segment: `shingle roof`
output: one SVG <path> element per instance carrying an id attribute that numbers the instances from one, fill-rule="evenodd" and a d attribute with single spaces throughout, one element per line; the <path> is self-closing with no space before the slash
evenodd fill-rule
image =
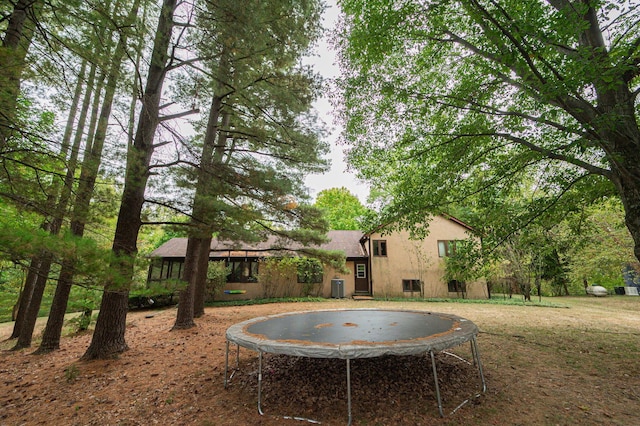
<path id="1" fill-rule="evenodd" d="M 270 237 L 267 241 L 255 243 L 246 243 L 226 241 L 220 241 L 214 238 L 211 243 L 211 257 L 244 256 L 250 255 L 259 257 L 272 255 L 275 247 L 281 248 L 282 246 L 277 244 L 277 237 Z M 341 230 L 337 231 L 328 231 L 327 237 L 329 241 L 319 246 L 309 246 L 309 248 L 317 248 L 325 250 L 334 250 L 344 252 L 347 258 L 356 258 L 367 257 L 359 241 L 364 235 L 362 231 Z M 149 257 L 176 258 L 185 257 L 187 248 L 187 238 L 173 238 L 162 245 L 151 253 Z M 291 244 L 286 247 L 292 250 L 298 250 L 304 247 L 299 244 Z"/>

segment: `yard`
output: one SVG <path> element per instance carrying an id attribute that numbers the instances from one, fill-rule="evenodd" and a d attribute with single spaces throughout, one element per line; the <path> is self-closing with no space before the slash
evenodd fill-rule
<path id="1" fill-rule="evenodd" d="M 223 386 L 225 346 L 224 332 L 229 325 L 257 316 L 290 311 L 342 308 L 404 308 L 456 314 L 474 321 L 480 329 L 478 342 L 488 388 L 487 393 L 477 398 L 478 378 L 473 368 L 443 353 L 437 357 L 446 417 L 441 420 L 433 394 L 433 381 L 425 357 L 389 358 L 352 361 L 353 423 L 359 425 L 421 424 L 426 425 L 475 425 L 479 424 L 540 425 L 625 425 L 640 424 L 640 297 L 612 296 L 603 298 L 583 297 L 546 299 L 556 307 L 544 307 L 462 303 L 393 302 L 332 300 L 320 303 L 271 304 L 254 306 L 208 308 L 195 329 L 170 332 L 176 310 L 130 312 L 126 338 L 131 349 L 115 360 L 92 362 L 77 361 L 89 344 L 90 334 L 64 337 L 61 350 L 46 356 L 29 355 L 33 351 L 10 352 L 11 342 L 4 342 L 11 332 L 11 323 L 0 324 L 0 408 L 0 424 L 115 424 L 276 425 L 305 423 L 281 418 L 285 415 L 312 418 L 327 424 L 346 424 L 344 361 L 311 360 L 266 356 L 263 416 L 257 414 L 256 353 L 240 350 L 240 368 L 225 391 Z M 469 357 L 467 345 L 455 350 L 456 354 Z"/>

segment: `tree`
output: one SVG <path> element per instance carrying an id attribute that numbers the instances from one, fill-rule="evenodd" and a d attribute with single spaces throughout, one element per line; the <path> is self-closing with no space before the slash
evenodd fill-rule
<path id="1" fill-rule="evenodd" d="M 134 258 L 137 251 L 137 239 L 141 224 L 141 214 L 152 155 L 155 148 L 153 142 L 160 118 L 159 113 L 161 95 L 169 61 L 169 49 L 174 23 L 174 14 L 177 0 L 164 0 L 160 12 L 144 93 L 142 97 L 142 107 L 134 140 L 127 153 L 127 165 L 123 193 L 112 247 L 113 255 L 112 263 L 113 273 L 112 279 L 105 283 L 105 288 L 100 307 L 100 311 L 91 343 L 84 355 L 83 359 L 104 359 L 125 351 L 128 347 L 125 340 L 126 316 L 128 308 L 128 292 L 133 274 Z"/>
<path id="2" fill-rule="evenodd" d="M 446 283 L 456 282 L 456 290 L 461 293 L 464 299 L 466 292 L 466 284 L 482 276 L 481 268 L 482 260 L 481 248 L 478 242 L 472 239 L 460 240 L 455 241 L 452 252 L 444 258 L 445 264 L 444 279 Z"/>
<path id="3" fill-rule="evenodd" d="M 633 241 L 624 225 L 624 214 L 622 204 L 614 197 L 588 207 L 583 212 L 571 216 L 561 226 L 567 230 L 560 231 L 564 234 L 572 233 L 571 244 L 568 249 L 567 257 L 570 269 L 568 274 L 575 286 L 582 287 L 584 281 L 603 286 L 611 290 L 616 286 L 623 286 L 622 269 L 629 264 L 640 271 L 640 263 L 632 256 Z"/>
<path id="4" fill-rule="evenodd" d="M 310 208 L 297 201 L 290 207 L 288 201 L 305 199 L 301 182 L 303 173 L 324 170 L 325 162 L 320 157 L 328 148 L 320 139 L 322 133 L 311 110 L 311 103 L 317 95 L 319 87 L 316 76 L 307 68 L 299 67 L 299 60 L 319 34 L 320 1 L 302 1 L 245 2 L 227 1 L 207 4 L 198 15 L 199 30 L 197 48 L 200 56 L 215 59 L 203 61 L 206 72 L 199 77 L 204 99 L 211 99 L 196 170 L 188 174 L 196 180 L 183 278 L 189 284 L 181 293 L 174 330 L 194 326 L 193 317 L 204 314 L 204 288 L 213 232 L 220 239 L 252 241 L 263 239 L 269 232 L 275 232 L 286 240 L 322 242 L 325 225 Z"/>
<path id="5" fill-rule="evenodd" d="M 14 3 L 13 9 L 8 17 L 8 23 L 2 39 L 2 44 L 0 48 L 0 61 L 3 65 L 0 69 L 0 152 L 4 151 L 7 141 L 16 129 L 17 110 L 23 71 L 26 66 L 25 58 L 30 46 L 36 24 L 36 15 L 41 7 L 40 1 L 28 0 L 20 0 Z"/>
<path id="6" fill-rule="evenodd" d="M 637 24 L 640 14 L 637 2 L 548 0 L 543 2 L 465 0 L 455 1 L 406 2 L 346 0 L 341 3 L 346 14 L 342 47 L 344 68 L 350 70 L 342 83 L 345 97 L 346 139 L 351 146 L 349 158 L 360 174 L 395 197 L 389 212 L 404 218 L 405 224 L 421 223 L 425 211 L 438 211 L 491 188 L 497 194 L 508 193 L 513 187 L 528 182 L 533 195 L 526 213 L 512 219 L 502 239 L 551 210 L 567 212 L 611 194 L 619 196 L 625 209 L 625 223 L 635 242 L 635 256 L 640 260 L 640 137 L 637 97 L 640 92 L 640 32 Z"/>
<path id="7" fill-rule="evenodd" d="M 349 192 L 348 188 L 343 187 L 339 188 L 333 188 L 320 191 L 316 199 L 315 206 L 321 209 L 324 213 L 326 218 L 329 222 L 331 230 L 354 230 L 363 229 L 360 221 L 364 216 L 367 210 L 362 204 L 356 196 Z"/>
<path id="8" fill-rule="evenodd" d="M 121 30 L 114 51 L 110 52 L 109 47 L 98 44 L 94 46 L 95 58 L 111 56 L 110 60 L 102 59 L 108 69 L 102 73 L 99 84 L 95 84 L 97 69 L 96 63 L 92 64 L 90 75 L 86 82 L 85 93 L 81 114 L 75 129 L 77 143 L 82 136 L 88 112 L 92 111 L 91 123 L 87 140 L 76 196 L 71 215 L 70 232 L 76 237 L 83 237 L 86 225 L 89 219 L 90 204 L 93 196 L 104 145 L 107 135 L 107 128 L 117 90 L 117 84 L 122 75 L 122 63 L 130 34 L 125 30 Z M 46 327 L 37 353 L 45 353 L 59 348 L 60 337 L 76 267 L 74 258 L 63 258 L 61 262 L 62 267 L 58 279 Z M 139 9 L 139 0 L 134 0 L 122 28 L 131 28 Z M 107 28 L 103 28 L 99 38 L 106 38 Z M 101 96 L 104 80 L 106 88 L 103 98 Z M 109 12 L 109 3 L 103 5 Z M 90 108 L 92 95 L 94 108 Z M 98 107 L 102 98 L 102 107 Z"/>

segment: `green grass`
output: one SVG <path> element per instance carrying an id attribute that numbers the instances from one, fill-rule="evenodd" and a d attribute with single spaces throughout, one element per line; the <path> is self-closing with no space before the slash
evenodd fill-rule
<path id="1" fill-rule="evenodd" d="M 410 302 L 447 303 L 480 304 L 504 305 L 515 306 L 540 307 L 563 308 L 568 308 L 567 305 L 545 301 L 539 301 L 525 302 L 520 295 L 510 299 L 505 299 L 501 297 L 497 297 L 490 299 L 472 299 L 450 298 L 402 298 L 404 297 L 375 298 L 371 299 L 374 301 L 383 302 L 387 301 L 392 302 Z M 216 301 L 207 303 L 206 306 L 214 307 L 229 306 L 236 306 L 259 305 L 273 303 L 293 303 L 316 302 L 329 302 L 334 300 L 320 297 L 301 297 L 297 298 L 291 297 L 285 298 L 263 298 L 246 300 L 224 301 Z"/>
<path id="2" fill-rule="evenodd" d="M 323 302 L 332 300 L 320 297 L 300 297 L 296 298 L 292 297 L 288 297 L 284 298 L 265 298 L 244 300 L 226 301 L 215 301 L 206 303 L 206 306 L 212 307 L 235 306 L 239 306 L 258 305 L 274 303 L 293 303 L 316 302 Z"/>
<path id="3" fill-rule="evenodd" d="M 450 303 L 473 304 L 482 304 L 503 305 L 516 306 L 539 307 L 568 308 L 568 306 L 552 302 L 532 300 L 531 302 L 526 301 L 520 296 L 516 296 L 510 299 L 505 299 L 501 297 L 494 297 L 490 299 L 472 299 L 450 298 L 401 298 L 374 298 L 374 300 L 379 301 L 408 302 Z"/>

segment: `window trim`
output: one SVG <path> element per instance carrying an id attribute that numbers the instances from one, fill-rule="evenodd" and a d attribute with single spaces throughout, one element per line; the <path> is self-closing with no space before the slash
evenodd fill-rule
<path id="1" fill-rule="evenodd" d="M 366 264 L 362 263 L 358 263 L 360 264 L 356 264 L 356 278 L 359 279 L 366 279 L 367 277 L 366 269 Z"/>
<path id="2" fill-rule="evenodd" d="M 447 282 L 448 290 L 449 293 L 466 293 L 467 289 L 466 288 L 466 282 L 455 280 L 451 280 Z"/>
<path id="3" fill-rule="evenodd" d="M 456 251 L 456 242 L 459 240 L 438 240 L 437 243 L 438 252 L 438 256 L 441 258 L 453 255 Z"/>
<path id="4" fill-rule="evenodd" d="M 372 240 L 373 246 L 373 256 L 378 257 L 387 257 L 388 252 L 387 247 L 387 240 L 377 239 L 379 240 Z"/>
<path id="5" fill-rule="evenodd" d="M 248 258 L 231 258 L 225 259 L 225 265 L 228 269 L 232 264 L 239 264 L 240 271 L 239 280 L 235 280 L 236 276 L 234 276 L 234 270 L 232 267 L 226 278 L 228 283 L 257 283 L 258 279 L 257 276 L 259 272 L 259 259 L 250 257 Z M 248 264 L 248 271 L 249 275 L 244 275 L 245 265 L 243 264 Z"/>
<path id="6" fill-rule="evenodd" d="M 421 280 L 417 279 L 402 279 L 402 282 L 403 292 L 410 292 L 412 293 L 421 292 L 422 288 L 422 284 Z"/>

